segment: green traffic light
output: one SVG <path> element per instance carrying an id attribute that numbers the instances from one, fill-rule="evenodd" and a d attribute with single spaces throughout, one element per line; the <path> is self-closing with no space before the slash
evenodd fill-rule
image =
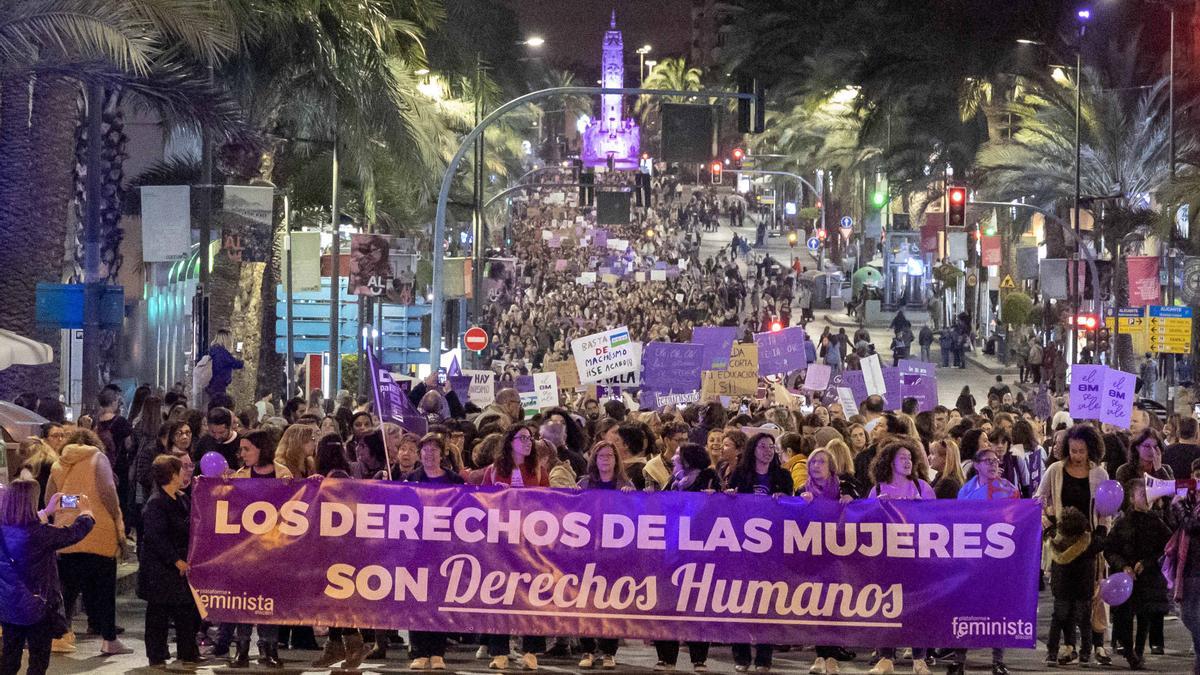
<path id="1" fill-rule="evenodd" d="M 873 192 L 872 201 L 875 207 L 881 207 L 885 204 L 886 200 L 886 194 L 880 191 Z"/>

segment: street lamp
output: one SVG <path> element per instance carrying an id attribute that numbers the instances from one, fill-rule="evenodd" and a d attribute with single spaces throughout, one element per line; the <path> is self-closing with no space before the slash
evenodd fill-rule
<path id="1" fill-rule="evenodd" d="M 639 56 L 639 82 L 644 81 L 645 77 L 645 56 L 652 51 L 652 45 L 646 44 L 636 50 L 636 52 Z"/>
<path id="2" fill-rule="evenodd" d="M 519 44 L 535 48 L 539 48 L 545 44 L 544 38 L 540 36 L 531 36 L 525 40 L 519 43 Z"/>
<path id="3" fill-rule="evenodd" d="M 1080 203 L 1081 199 L 1081 81 L 1082 77 L 1081 64 L 1082 43 L 1087 21 L 1091 18 L 1091 9 L 1083 8 L 1076 12 L 1079 23 L 1076 47 L 1075 110 L 1075 171 L 1073 213 L 1073 228 L 1076 242 L 1081 241 Z M 1073 255 L 1074 264 L 1070 270 L 1070 282 L 1073 288 L 1074 311 L 1073 316 L 1079 316 L 1083 293 L 1078 277 L 1078 266 L 1080 262 L 1078 246 Z M 1071 336 L 1071 363 L 1078 363 L 1078 338 L 1073 330 Z"/>

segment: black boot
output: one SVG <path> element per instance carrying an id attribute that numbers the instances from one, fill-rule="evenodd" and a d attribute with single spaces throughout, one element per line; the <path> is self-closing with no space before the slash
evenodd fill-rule
<path id="1" fill-rule="evenodd" d="M 245 641 L 237 641 L 236 646 L 236 656 L 230 663 L 230 668 L 243 669 L 247 669 L 250 667 L 249 662 L 249 640 Z"/>
<path id="2" fill-rule="evenodd" d="M 265 642 L 259 641 L 258 646 L 260 655 L 257 661 L 259 664 L 274 668 L 281 668 L 282 664 L 278 656 L 278 645 L 274 642 Z"/>

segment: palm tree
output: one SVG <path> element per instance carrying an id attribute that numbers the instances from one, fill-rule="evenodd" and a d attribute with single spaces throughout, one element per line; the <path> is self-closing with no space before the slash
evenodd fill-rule
<path id="1" fill-rule="evenodd" d="M 702 87 L 700 68 L 689 66 L 683 57 L 671 57 L 662 59 L 653 67 L 642 83 L 642 89 L 666 89 L 682 91 L 700 91 Z M 634 103 L 635 114 L 640 116 L 644 124 L 658 117 L 661 102 L 685 102 L 693 99 L 682 96 L 654 97 L 650 96 L 640 96 Z"/>
<path id="2" fill-rule="evenodd" d="M 7 300 L 0 312 L 0 326 L 55 344 L 58 336 L 57 330 L 39 330 L 34 323 L 35 288 L 38 281 L 61 282 L 76 163 L 74 150 L 83 84 L 100 82 L 115 88 L 125 87 L 144 102 L 162 110 L 187 115 L 196 112 L 196 101 L 187 95 L 198 87 L 178 86 L 184 68 L 212 61 L 237 42 L 223 6 L 201 0 L 25 0 L 0 4 L 0 136 L 6 147 L 5 161 L 0 166 L 0 227 L 9 241 L 18 241 L 28 248 L 6 246 L 0 256 L 0 292 Z M 0 395 L 17 391 L 52 392 L 58 377 L 52 367 L 12 369 L 0 373 Z M 109 232 L 108 242 L 119 243 L 119 232 Z M 109 156 L 120 156 L 118 147 Z"/>

